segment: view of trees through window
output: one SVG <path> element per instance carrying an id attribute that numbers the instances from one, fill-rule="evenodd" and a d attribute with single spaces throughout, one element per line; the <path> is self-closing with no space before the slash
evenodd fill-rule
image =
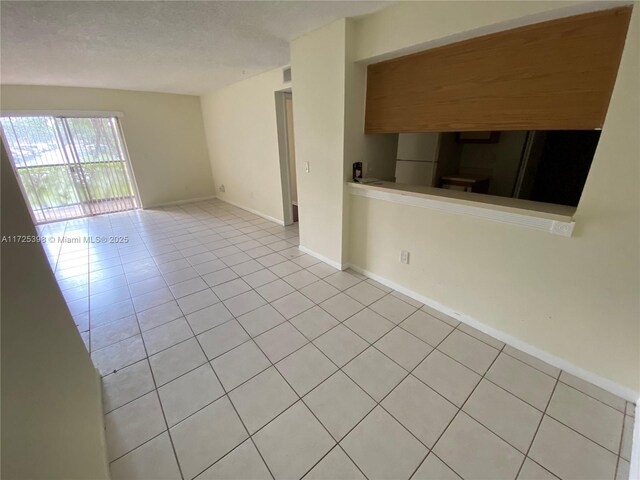
<path id="1" fill-rule="evenodd" d="M 33 117 L 23 116 L 10 116 L 0 118 L 4 138 L 11 155 L 14 167 L 37 223 L 136 208 L 135 190 L 116 118 L 75 118 L 44 116 Z"/>

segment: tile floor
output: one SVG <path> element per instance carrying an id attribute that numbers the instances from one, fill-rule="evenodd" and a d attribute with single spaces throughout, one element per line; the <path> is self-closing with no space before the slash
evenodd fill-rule
<path id="1" fill-rule="evenodd" d="M 410 479 L 622 479 L 628 475 L 634 407 L 630 403 L 525 354 L 352 271 L 338 271 L 299 251 L 297 226 L 283 227 L 217 200 L 175 207 L 123 213 L 42 226 L 41 234 L 71 238 L 94 237 L 94 243 L 48 243 L 45 249 L 81 334 L 103 379 L 106 435 L 113 479 L 283 479 Z M 99 237 L 128 237 L 125 243 L 98 243 Z"/>

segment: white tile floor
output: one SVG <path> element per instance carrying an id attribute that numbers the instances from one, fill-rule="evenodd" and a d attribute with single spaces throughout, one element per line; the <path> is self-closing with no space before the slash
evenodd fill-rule
<path id="1" fill-rule="evenodd" d="M 70 238 L 129 237 L 124 243 L 48 243 L 45 249 L 94 363 L 103 376 L 106 434 L 113 478 L 172 479 L 260 479 L 264 478 L 369 479 L 474 479 L 621 479 L 628 476 L 633 406 L 619 398 L 525 354 L 356 273 L 338 271 L 299 251 L 297 226 L 282 227 L 217 200 L 149 211 L 136 211 L 42 226 L 42 235 Z"/>

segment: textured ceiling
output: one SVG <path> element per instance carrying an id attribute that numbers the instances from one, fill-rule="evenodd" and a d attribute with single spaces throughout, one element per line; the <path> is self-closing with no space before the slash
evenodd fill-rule
<path id="1" fill-rule="evenodd" d="M 338 18 L 363 15 L 383 8 L 387 2 L 351 1 L 253 1 L 230 2 L 204 1 L 109 1 L 97 2 L 49 1 L 39 2 L 1 1 L 0 6 L 1 21 L 0 80 L 3 84 L 20 84 L 95 87 L 191 94 L 201 94 L 289 62 L 289 41 Z"/>

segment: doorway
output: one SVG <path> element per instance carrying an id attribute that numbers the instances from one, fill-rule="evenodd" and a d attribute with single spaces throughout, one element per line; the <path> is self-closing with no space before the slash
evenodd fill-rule
<path id="1" fill-rule="evenodd" d="M 293 100 L 291 91 L 283 91 L 281 92 L 276 92 L 276 112 L 278 131 L 278 138 L 280 157 L 281 181 L 283 197 L 283 214 L 285 226 L 298 221 L 299 217 L 296 172 L 296 163 L 294 133 L 293 110 Z"/>
<path id="2" fill-rule="evenodd" d="M 117 117 L 93 117 L 89 118 L 42 116 L 3 116 L 0 120 L 3 141 L 7 147 L 13 168 L 35 224 L 51 222 L 133 209 L 139 206 L 137 191 Z"/>
<path id="3" fill-rule="evenodd" d="M 295 151 L 293 123 L 293 102 L 291 93 L 284 94 L 286 120 L 288 156 L 290 194 L 292 209 L 293 222 L 298 222 L 298 204 L 297 193 L 296 170 Z"/>

